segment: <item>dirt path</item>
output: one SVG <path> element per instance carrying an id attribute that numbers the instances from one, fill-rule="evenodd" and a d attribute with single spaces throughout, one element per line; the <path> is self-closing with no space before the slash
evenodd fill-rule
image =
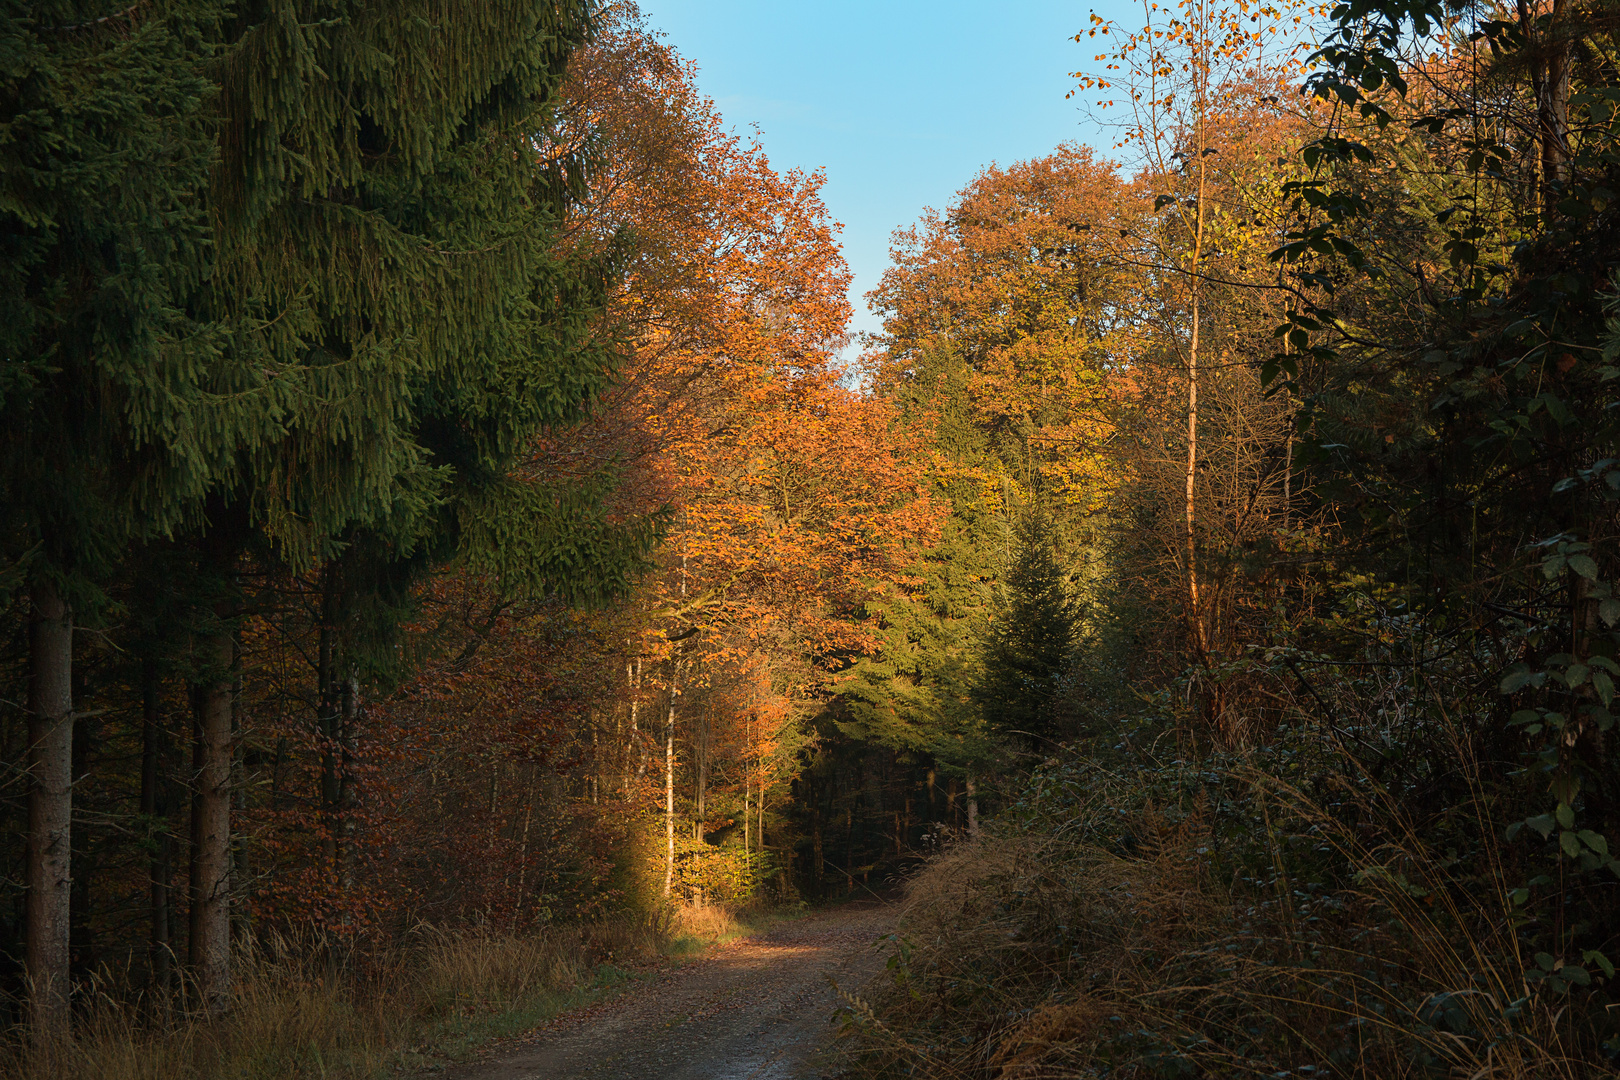
<path id="1" fill-rule="evenodd" d="M 873 903 L 847 906 L 778 925 L 763 934 L 724 946 L 703 958 L 665 972 L 604 1005 L 560 1018 L 524 1045 L 477 1064 L 462 1066 L 447 1073 L 455 1080 L 802 1080 L 818 1075 L 810 1058 L 828 1040 L 835 999 L 826 977 L 829 973 L 842 988 L 854 989 L 882 968 L 883 955 L 870 946 L 892 926 L 892 907 Z"/>

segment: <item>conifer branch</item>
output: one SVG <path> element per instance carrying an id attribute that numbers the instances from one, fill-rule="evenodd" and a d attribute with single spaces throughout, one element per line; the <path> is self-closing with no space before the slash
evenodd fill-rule
<path id="1" fill-rule="evenodd" d="M 138 2 L 121 11 L 82 23 L 55 27 L 41 27 L 41 32 L 64 33 L 85 29 L 105 23 L 129 17 L 144 4 L 147 0 L 138 0 Z"/>

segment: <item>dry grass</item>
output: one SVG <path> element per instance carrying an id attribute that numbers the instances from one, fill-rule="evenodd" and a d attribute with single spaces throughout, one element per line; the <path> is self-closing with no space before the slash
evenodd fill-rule
<path id="1" fill-rule="evenodd" d="M 729 905 L 709 902 L 700 899 L 682 904 L 673 911 L 672 932 L 677 938 L 688 938 L 706 945 L 723 944 L 749 933 L 750 928 L 740 921 L 734 909 Z"/>
<path id="2" fill-rule="evenodd" d="M 491 1035 L 527 1028 L 614 978 L 617 965 L 651 961 L 668 941 L 667 919 L 626 919 L 523 935 L 420 929 L 405 946 L 384 957 L 352 958 L 323 941 L 272 939 L 237 962 L 232 1013 L 213 1023 L 188 1015 L 180 1002 L 168 1024 L 154 1024 L 152 1002 L 107 987 L 85 1006 L 72 1043 L 51 1047 L 12 1046 L 0 1059 L 0 1077 L 13 1080 L 290 1080 L 303 1077 L 362 1080 L 394 1067 L 428 1063 Z"/>
<path id="3" fill-rule="evenodd" d="M 1253 772 L 1228 779 L 1247 786 L 1256 816 L 1271 826 L 1257 841 L 1271 865 L 1245 877 L 1214 858 L 1208 807 L 1193 804 L 1171 819 L 1147 803 L 1127 822 L 1110 807 L 1109 830 L 1084 829 L 1085 810 L 1055 826 L 1004 831 L 948 849 L 912 880 L 891 970 L 857 995 L 845 995 L 848 1075 L 1046 1080 L 1089 1077 L 1230 1076 L 1353 1077 L 1359 1080 L 1447 1077 L 1493 1080 L 1568 1080 L 1611 1073 L 1577 1061 L 1571 1049 L 1569 1000 L 1526 984 L 1509 889 L 1454 879 L 1454 861 L 1434 852 L 1384 807 L 1365 806 L 1360 821 L 1385 811 L 1380 829 L 1351 828 L 1290 786 Z M 1314 897 L 1292 879 L 1284 837 L 1310 837 L 1315 854 L 1346 870 L 1340 889 Z M 1097 843 L 1099 830 L 1132 837 L 1129 845 Z M 1498 835 L 1483 819 L 1481 835 Z"/>

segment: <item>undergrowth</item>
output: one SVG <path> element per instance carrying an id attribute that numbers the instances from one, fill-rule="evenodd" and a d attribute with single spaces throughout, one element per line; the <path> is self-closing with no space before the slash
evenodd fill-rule
<path id="1" fill-rule="evenodd" d="M 1592 956 L 1539 953 L 1535 942 L 1569 934 L 1553 908 L 1537 909 L 1519 880 L 1532 871 L 1504 838 L 1503 819 L 1516 811 L 1503 787 L 1486 785 L 1467 734 L 1439 719 L 1422 734 L 1438 753 L 1444 793 L 1416 798 L 1426 766 L 1410 755 L 1393 770 L 1374 770 L 1315 729 L 1279 730 L 1264 746 L 1194 757 L 1160 757 L 1129 737 L 1102 750 L 1072 747 L 1029 777 L 1015 806 L 980 837 L 950 846 L 913 878 L 885 974 L 860 992 L 843 994 L 841 1060 L 850 1077 L 1007 1078 L 1179 1077 L 1558 1078 L 1613 1076 L 1615 998 Z"/>
<path id="2" fill-rule="evenodd" d="M 388 954 L 359 956 L 330 939 L 273 937 L 241 950 L 236 960 L 232 1008 L 225 1018 L 209 1021 L 188 1010 L 184 994 L 164 1003 L 105 977 L 79 1001 L 74 1036 L 64 1044 L 29 1046 L 13 1040 L 0 1056 L 0 1076 L 8 1080 L 253 1080 L 364 1080 L 458 1060 L 492 1039 L 521 1035 L 570 1008 L 611 995 L 655 963 L 685 958 L 751 933 L 767 915 L 735 912 L 723 905 L 688 904 L 648 917 L 624 917 L 576 927 L 556 927 L 524 934 L 422 927 Z"/>

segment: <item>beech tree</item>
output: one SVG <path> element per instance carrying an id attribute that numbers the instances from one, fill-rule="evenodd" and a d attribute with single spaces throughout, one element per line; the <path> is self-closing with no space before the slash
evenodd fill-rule
<path id="1" fill-rule="evenodd" d="M 662 810 L 666 879 L 673 881 L 678 729 L 669 719 L 695 720 L 693 709 L 674 701 L 710 681 L 743 680 L 756 703 L 741 714 L 715 710 L 702 723 L 747 729 L 739 743 L 750 764 L 742 783 L 745 843 L 758 850 L 762 818 L 772 793 L 786 780 L 808 703 L 824 693 L 829 668 L 873 645 L 864 604 L 893 587 L 909 543 L 937 527 L 938 508 L 923 495 L 917 444 L 887 405 L 842 386 L 835 359 L 847 315 L 847 275 L 820 192 L 823 176 L 774 170 L 760 146 L 730 134 L 693 84 L 694 74 L 625 7 L 571 74 L 566 131 L 601 138 L 621 151 L 598 173 L 594 198 L 578 206 L 569 235 L 588 250 L 624 223 L 635 226 L 625 279 L 610 308 L 632 347 L 621 381 L 588 426 L 539 458 L 569 469 L 591 461 L 622 461 L 626 505 L 668 508 L 669 530 L 657 571 L 643 579 L 629 633 L 643 689 L 655 689 L 661 700 L 663 783 L 646 797 Z M 641 695 L 627 689 L 623 721 L 641 738 Z M 676 680 L 672 647 L 682 651 Z"/>
<path id="2" fill-rule="evenodd" d="M 1269 458 L 1269 444 L 1287 443 L 1286 422 L 1254 399 L 1252 334 L 1280 317 L 1283 296 L 1263 256 L 1275 238 L 1275 218 L 1246 198 L 1244 176 L 1258 160 L 1292 152 L 1290 116 L 1280 97 L 1301 68 L 1303 29 L 1311 13 L 1304 5 L 1182 0 L 1175 5 L 1142 4 L 1140 30 L 1091 14 L 1091 28 L 1074 40 L 1102 44 L 1093 68 L 1075 73 L 1079 93 L 1098 117 L 1119 134 L 1115 149 L 1126 151 L 1139 171 L 1143 196 L 1154 201 L 1125 239 L 1130 264 L 1142 282 L 1141 323 L 1126 362 L 1139 372 L 1124 394 L 1135 402 L 1162 395 L 1159 372 L 1175 371 L 1180 377 L 1182 426 L 1178 490 L 1180 532 L 1172 558 L 1183 594 L 1178 599 L 1185 651 L 1208 676 L 1201 692 L 1206 727 L 1218 738 L 1225 738 L 1220 681 L 1213 673 L 1229 653 L 1230 554 L 1242 541 L 1212 545 L 1207 535 L 1231 519 L 1233 532 L 1243 532 L 1254 510 L 1273 501 L 1273 487 L 1284 487 L 1284 469 L 1246 467 L 1259 475 L 1245 508 L 1226 516 L 1211 503 L 1206 436 L 1211 413 L 1231 431 L 1236 381 L 1251 383 L 1246 419 L 1260 432 L 1245 445 Z M 1155 417 L 1148 441 L 1162 443 L 1162 418 Z M 1143 442 L 1141 456 L 1157 456 L 1155 448 Z M 1239 444 L 1217 437 L 1224 451 Z M 1241 463 L 1224 480 L 1247 470 Z"/>

